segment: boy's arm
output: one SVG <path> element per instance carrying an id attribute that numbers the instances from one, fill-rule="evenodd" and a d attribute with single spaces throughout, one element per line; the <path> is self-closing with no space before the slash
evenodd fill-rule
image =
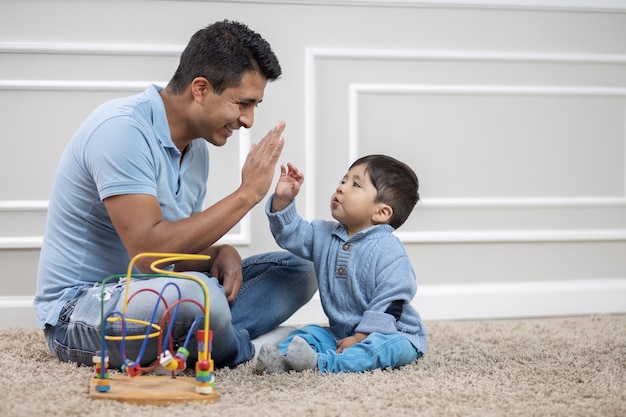
<path id="1" fill-rule="evenodd" d="M 367 302 L 367 306 L 354 332 L 359 333 L 381 333 L 386 334 L 397 331 L 396 325 L 403 313 L 404 309 L 408 307 L 415 296 L 417 285 L 415 274 L 409 258 L 398 239 L 390 235 L 387 239 L 381 239 L 378 248 L 384 248 L 384 250 L 377 250 L 371 259 L 376 258 L 375 263 L 367 266 L 373 286 L 370 297 Z"/>

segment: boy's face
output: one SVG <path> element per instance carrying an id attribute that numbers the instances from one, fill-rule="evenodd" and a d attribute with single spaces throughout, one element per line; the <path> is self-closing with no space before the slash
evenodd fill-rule
<path id="1" fill-rule="evenodd" d="M 334 219 L 346 226 L 348 230 L 348 235 L 351 236 L 377 223 L 376 218 L 376 214 L 383 203 L 375 203 L 375 199 L 377 195 L 377 191 L 365 170 L 366 166 L 365 163 L 354 167 L 345 175 L 336 190 L 331 197 L 331 213 Z"/>

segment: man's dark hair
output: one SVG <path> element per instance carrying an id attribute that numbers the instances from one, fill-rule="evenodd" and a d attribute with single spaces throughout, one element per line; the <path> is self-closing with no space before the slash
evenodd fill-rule
<path id="1" fill-rule="evenodd" d="M 419 184 L 418 179 L 414 171 L 406 164 L 392 157 L 384 155 L 368 155 L 357 160 L 351 165 L 350 169 L 359 165 L 365 164 L 365 170 L 377 191 L 377 196 L 374 202 L 382 202 L 391 206 L 393 210 L 393 214 L 388 223 L 395 229 L 399 228 L 406 220 L 419 200 Z"/>
<path id="2" fill-rule="evenodd" d="M 175 94 L 181 94 L 196 77 L 205 77 L 211 84 L 216 94 L 221 94 L 225 89 L 238 86 L 242 79 L 245 71 L 258 71 L 270 81 L 274 81 L 283 73 L 277 58 L 268 42 L 245 25 L 236 21 L 223 20 L 212 24 L 196 32 L 192 37 L 181 55 L 179 65 L 167 87 Z"/>

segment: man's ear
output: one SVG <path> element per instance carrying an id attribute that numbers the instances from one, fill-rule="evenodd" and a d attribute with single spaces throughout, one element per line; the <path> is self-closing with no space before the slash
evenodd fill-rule
<path id="1" fill-rule="evenodd" d="M 195 100 L 202 100 L 208 93 L 212 91 L 212 87 L 208 80 L 204 77 L 196 77 L 191 83 L 191 92 Z"/>
<path id="2" fill-rule="evenodd" d="M 388 205 L 383 203 L 379 203 L 373 215 L 372 214 L 372 219 L 373 223 L 378 224 L 384 224 L 389 223 L 390 218 L 393 214 L 393 208 Z"/>

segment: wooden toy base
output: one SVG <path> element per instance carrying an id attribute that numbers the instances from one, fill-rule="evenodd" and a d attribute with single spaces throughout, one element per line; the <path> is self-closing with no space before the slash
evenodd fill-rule
<path id="1" fill-rule="evenodd" d="M 90 397 L 96 399 L 107 399 L 137 404 L 162 405 L 191 401 L 208 402 L 214 402 L 218 400 L 218 394 L 215 388 L 211 394 L 200 394 L 195 392 L 196 380 L 192 377 L 150 376 L 139 376 L 135 377 L 125 376 L 112 376 L 109 378 L 110 384 L 110 390 L 106 392 L 95 391 L 98 379 L 95 377 L 91 378 L 90 387 Z"/>

